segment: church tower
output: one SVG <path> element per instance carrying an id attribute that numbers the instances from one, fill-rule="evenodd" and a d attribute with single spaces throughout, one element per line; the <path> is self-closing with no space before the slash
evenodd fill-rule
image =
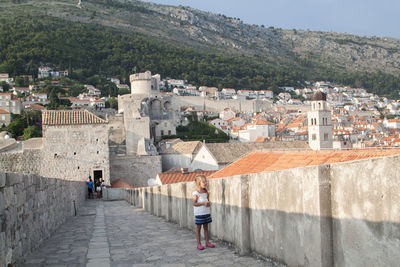
<path id="1" fill-rule="evenodd" d="M 331 119 L 331 113 L 327 106 L 326 99 L 326 94 L 320 91 L 314 92 L 311 102 L 311 111 L 308 112 L 308 136 L 309 144 L 310 148 L 314 150 L 329 149 L 333 149 L 333 142 L 332 131 L 333 129 Z"/>

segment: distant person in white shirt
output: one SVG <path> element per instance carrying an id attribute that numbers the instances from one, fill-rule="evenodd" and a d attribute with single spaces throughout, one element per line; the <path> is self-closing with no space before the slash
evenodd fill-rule
<path id="1" fill-rule="evenodd" d="M 211 204 L 209 200 L 209 194 L 207 190 L 207 178 L 203 175 L 196 175 L 195 180 L 197 191 L 193 191 L 193 200 L 196 229 L 197 249 L 202 251 L 204 248 L 201 243 L 200 236 L 201 226 L 203 225 L 204 234 L 206 247 L 212 248 L 216 246 L 209 242 L 208 228 L 208 224 L 212 222 L 210 206 Z"/>

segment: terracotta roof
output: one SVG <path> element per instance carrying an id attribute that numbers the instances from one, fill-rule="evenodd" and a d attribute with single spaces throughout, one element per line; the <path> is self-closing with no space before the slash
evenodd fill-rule
<path id="1" fill-rule="evenodd" d="M 94 124 L 104 124 L 108 123 L 108 122 L 98 117 L 92 113 L 86 110 L 47 110 L 42 112 L 42 125 L 71 125 Z"/>
<path id="2" fill-rule="evenodd" d="M 160 151 L 160 154 L 195 154 L 200 150 L 202 142 L 198 141 L 191 141 L 187 142 L 180 142 L 173 145 L 167 149 Z"/>
<path id="3" fill-rule="evenodd" d="M 184 173 L 180 172 L 170 173 L 162 173 L 158 174 L 158 176 L 162 184 L 171 184 L 175 183 L 184 182 L 194 181 L 196 176 L 200 174 L 202 174 L 206 176 L 207 177 L 216 172 L 217 171 L 200 171 L 196 172 L 192 172 Z"/>
<path id="4" fill-rule="evenodd" d="M 9 112 L 3 109 L 0 109 L 0 114 L 9 114 Z"/>
<path id="5" fill-rule="evenodd" d="M 23 108 L 28 109 L 43 110 L 47 109 L 43 106 L 36 104 L 28 104 Z"/>
<path id="6" fill-rule="evenodd" d="M 274 151 L 266 152 L 258 151 L 248 155 L 212 175 L 210 178 L 215 178 L 228 177 L 236 175 L 255 173 L 288 169 L 308 166 L 334 163 L 350 161 L 375 157 L 380 157 L 398 154 L 400 154 L 400 149 L 394 149 L 380 150 L 377 149 L 373 150 L 355 150 L 341 151 L 337 150 L 315 151 Z"/>
<path id="7" fill-rule="evenodd" d="M 258 150 L 275 149 L 287 149 L 294 148 L 301 149 L 299 148 L 305 149 L 309 147 L 307 143 L 303 141 L 297 141 L 293 142 L 258 142 L 238 143 L 240 142 L 232 143 L 210 143 L 204 144 L 208 150 L 219 164 L 225 164 L 233 162 L 247 154 Z"/>
<path id="8" fill-rule="evenodd" d="M 137 186 L 134 186 L 125 182 L 122 181 L 119 179 L 117 180 L 113 183 L 112 183 L 111 187 L 114 188 L 137 188 Z"/>

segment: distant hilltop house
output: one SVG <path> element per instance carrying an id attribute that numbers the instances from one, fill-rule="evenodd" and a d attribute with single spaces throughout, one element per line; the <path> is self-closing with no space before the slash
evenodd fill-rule
<path id="1" fill-rule="evenodd" d="M 11 121 L 11 116 L 10 112 L 7 111 L 3 109 L 0 109 L 0 127 L 3 126 L 8 126 Z"/>
<path id="2" fill-rule="evenodd" d="M 43 93 L 33 93 L 27 97 L 26 98 L 24 104 L 24 105 L 29 104 L 40 104 L 45 105 L 49 103 L 48 99 L 47 94 Z"/>
<path id="3" fill-rule="evenodd" d="M 128 84 L 118 84 L 116 85 L 118 89 L 125 89 L 129 90 L 130 89 Z"/>
<path id="4" fill-rule="evenodd" d="M 20 94 L 25 95 L 29 95 L 31 93 L 31 89 L 28 87 L 14 87 L 10 90 L 12 91 L 14 95 Z"/>
<path id="5" fill-rule="evenodd" d="M 185 85 L 185 81 L 183 80 L 172 79 L 168 79 L 167 82 L 168 86 L 171 87 L 184 87 Z"/>
<path id="6" fill-rule="evenodd" d="M 0 109 L 3 109 L 10 113 L 17 114 L 21 114 L 22 110 L 22 104 L 19 98 L 17 98 L 14 94 L 10 93 L 0 93 Z"/>
<path id="7" fill-rule="evenodd" d="M 120 84 L 120 80 L 117 78 L 111 78 L 110 81 L 115 84 L 117 85 Z"/>
<path id="8" fill-rule="evenodd" d="M 0 82 L 5 82 L 9 84 L 14 80 L 8 76 L 10 75 L 7 73 L 0 73 Z"/>
<path id="9" fill-rule="evenodd" d="M 64 77 L 68 76 L 68 70 L 61 70 L 57 71 L 52 69 L 53 68 L 47 67 L 39 67 L 38 70 L 38 78 L 56 77 Z"/>

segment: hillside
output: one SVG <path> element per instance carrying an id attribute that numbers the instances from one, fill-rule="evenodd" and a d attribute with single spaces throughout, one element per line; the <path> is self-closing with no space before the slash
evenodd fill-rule
<path id="1" fill-rule="evenodd" d="M 76 6 L 77 0 L 34 0 L 12 0 L 0 2 L 0 19 L 6 23 L 12 18 L 18 17 L 22 21 L 37 20 L 44 21 L 67 21 L 78 27 L 85 27 L 80 24 L 96 27 L 100 31 L 102 25 L 105 32 L 110 32 L 109 27 L 124 35 L 129 39 L 133 34 L 149 40 L 156 46 L 172 47 L 188 52 L 190 58 L 190 51 L 201 57 L 215 55 L 225 64 L 236 58 L 255 63 L 248 68 L 259 68 L 258 63 L 269 70 L 256 73 L 249 71 L 245 76 L 228 70 L 216 75 L 222 77 L 228 74 L 238 79 L 230 85 L 256 87 L 242 81 L 247 75 L 249 80 L 258 75 L 282 75 L 286 78 L 272 84 L 264 84 L 268 81 L 263 79 L 257 84 L 265 88 L 280 85 L 291 81 L 309 79 L 329 79 L 357 86 L 363 86 L 374 91 L 383 90 L 384 94 L 398 95 L 394 92 L 399 89 L 400 47 L 400 40 L 391 38 L 375 37 L 361 37 L 348 34 L 277 29 L 245 24 L 238 19 L 201 11 L 187 7 L 173 7 L 132 0 L 82 0 L 82 9 Z M 159 67 L 151 70 L 167 75 L 180 75 L 176 78 L 190 78 L 189 72 L 200 71 L 197 65 L 186 71 L 178 70 L 172 73 L 165 69 L 160 71 Z M 224 78 L 219 79 L 198 79 L 193 82 L 205 83 L 218 82 L 225 87 Z M 133 70 L 123 67 L 121 75 L 125 75 Z M 144 50 L 140 53 L 148 53 L 152 51 Z M 214 64 L 211 59 L 204 62 Z M 166 68 L 172 69 L 167 63 Z M 155 61 L 153 65 L 158 65 Z"/>

